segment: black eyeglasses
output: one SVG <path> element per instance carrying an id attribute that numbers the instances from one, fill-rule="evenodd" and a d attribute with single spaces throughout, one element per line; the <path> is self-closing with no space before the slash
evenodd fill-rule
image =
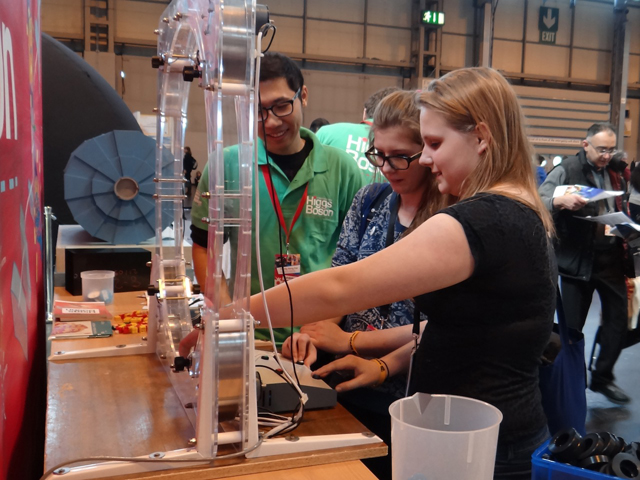
<path id="1" fill-rule="evenodd" d="M 265 121 L 268 117 L 270 111 L 274 116 L 279 117 L 285 117 L 292 114 L 294 108 L 294 104 L 295 100 L 300 96 L 301 88 L 299 88 L 291 100 L 284 101 L 270 107 L 260 107 L 258 114 L 258 122 Z"/>
<path id="2" fill-rule="evenodd" d="M 597 147 L 592 144 L 591 141 L 587 140 L 587 141 L 594 149 L 600 156 L 607 154 L 611 156 L 615 155 L 618 151 L 617 148 L 613 147 L 614 148 Z"/>
<path id="3" fill-rule="evenodd" d="M 397 155 L 387 156 L 381 153 L 372 145 L 365 153 L 366 157 L 371 164 L 382 169 L 386 160 L 394 170 L 405 170 L 409 168 L 411 162 L 417 159 L 422 155 L 422 151 L 416 153 L 410 156 L 404 155 Z"/>

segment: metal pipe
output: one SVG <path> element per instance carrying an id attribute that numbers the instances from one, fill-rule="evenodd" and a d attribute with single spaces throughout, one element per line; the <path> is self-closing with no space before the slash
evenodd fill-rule
<path id="1" fill-rule="evenodd" d="M 45 222 L 45 303 L 46 323 L 53 323 L 53 317 L 52 313 L 53 309 L 54 288 L 53 267 L 53 249 L 52 238 L 51 219 L 56 220 L 56 217 L 52 213 L 52 208 L 48 206 L 44 206 Z"/>
<path id="2" fill-rule="evenodd" d="M 573 69 L 572 67 L 573 57 L 573 50 L 574 46 L 573 46 L 575 22 L 575 8 L 572 8 L 571 11 L 570 37 L 569 47 L 568 72 L 568 77 L 572 77 L 572 73 Z"/>
<path id="3" fill-rule="evenodd" d="M 525 73 L 525 62 L 527 34 L 528 7 L 528 0 L 524 0 L 524 7 L 523 30 L 522 44 L 521 59 L 521 73 Z"/>
<path id="4" fill-rule="evenodd" d="M 174 183 L 189 183 L 187 182 L 189 181 L 182 177 L 180 178 L 154 178 L 153 181 L 157 183 L 161 182 Z"/>

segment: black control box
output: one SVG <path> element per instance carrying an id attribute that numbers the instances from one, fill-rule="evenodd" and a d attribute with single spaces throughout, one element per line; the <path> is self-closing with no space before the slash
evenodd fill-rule
<path id="1" fill-rule="evenodd" d="M 81 272 L 91 270 L 111 270 L 115 272 L 114 283 L 114 292 L 123 292 L 144 290 L 149 286 L 151 269 L 147 264 L 151 259 L 151 252 L 141 248 L 102 248 L 98 249 L 92 248 L 85 248 L 81 249 L 65 249 L 65 288 L 73 295 L 82 295 L 82 285 Z"/>

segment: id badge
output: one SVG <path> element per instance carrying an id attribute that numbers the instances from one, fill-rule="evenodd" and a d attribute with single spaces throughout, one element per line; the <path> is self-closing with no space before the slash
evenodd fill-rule
<path id="1" fill-rule="evenodd" d="M 287 282 L 301 275 L 300 254 L 276 254 L 275 257 L 274 285 L 278 285 L 284 282 L 283 269 Z"/>
<path id="2" fill-rule="evenodd" d="M 604 227 L 604 235 L 607 236 L 615 236 L 615 234 L 611 233 L 612 227 L 613 226 L 605 224 Z"/>

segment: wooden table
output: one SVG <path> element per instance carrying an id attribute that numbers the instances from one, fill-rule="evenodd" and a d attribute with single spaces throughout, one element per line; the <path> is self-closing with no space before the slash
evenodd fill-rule
<path id="1" fill-rule="evenodd" d="M 195 432 L 158 358 L 154 354 L 136 355 L 49 362 L 45 458 L 45 469 L 79 458 L 91 456 L 139 456 L 185 448 Z M 382 443 L 377 444 L 259 458 L 219 460 L 215 467 L 198 467 L 114 477 L 120 479 L 140 478 L 165 480 L 235 478 L 250 475 L 252 479 L 322 479 L 331 478 L 357 480 L 376 479 L 358 459 L 387 455 L 387 447 Z M 336 408 L 306 412 L 302 423 L 293 433 L 298 436 L 362 432 L 367 430 L 339 404 Z M 86 344 L 119 344 L 125 341 L 140 341 L 135 335 L 121 335 L 107 339 L 57 340 L 52 341 L 52 352 L 63 349 L 86 348 Z M 139 308 L 139 301 L 134 294 L 116 294 L 116 304 L 127 311 Z"/>

